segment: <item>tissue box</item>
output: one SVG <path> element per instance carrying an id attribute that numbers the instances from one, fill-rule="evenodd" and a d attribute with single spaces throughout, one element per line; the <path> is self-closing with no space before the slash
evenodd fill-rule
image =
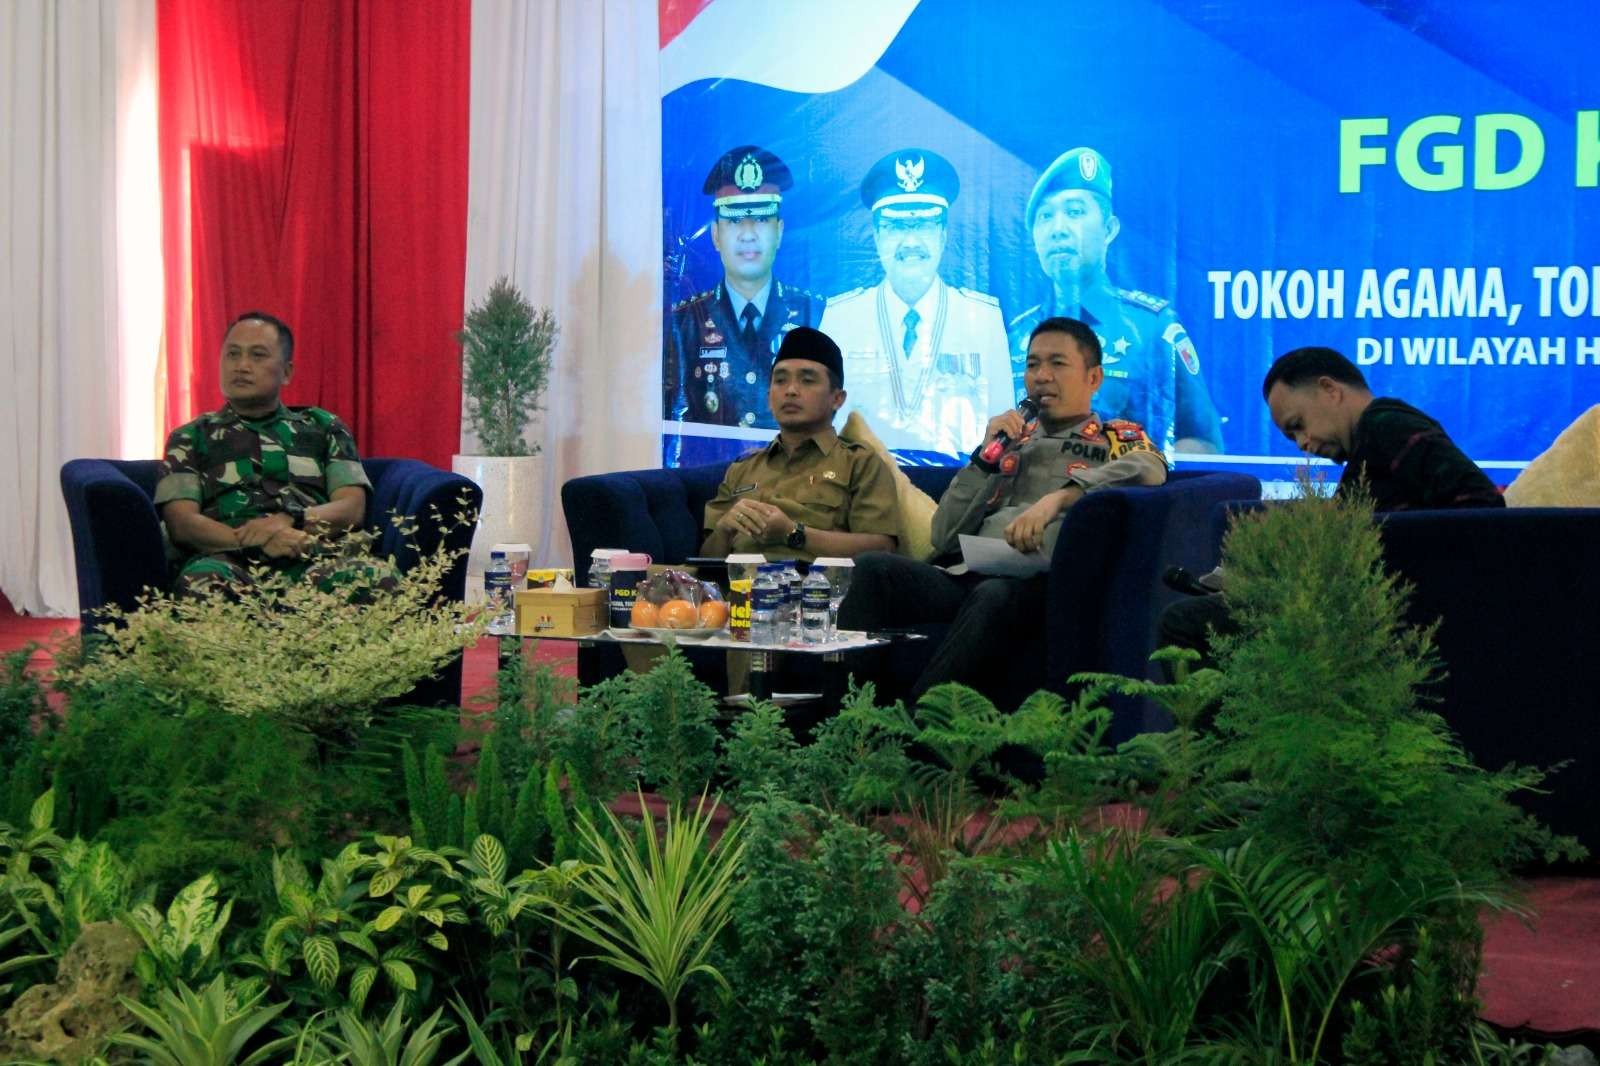
<path id="1" fill-rule="evenodd" d="M 526 571 L 526 580 L 525 587 L 531 589 L 548 589 L 558 586 L 564 578 L 566 584 L 570 586 L 573 581 L 573 568 L 534 568 Z"/>
<path id="2" fill-rule="evenodd" d="M 570 638 L 596 634 L 607 626 L 608 606 L 605 590 L 584 588 L 561 591 L 535 588 L 515 592 L 515 611 L 517 632 L 520 636 Z"/>

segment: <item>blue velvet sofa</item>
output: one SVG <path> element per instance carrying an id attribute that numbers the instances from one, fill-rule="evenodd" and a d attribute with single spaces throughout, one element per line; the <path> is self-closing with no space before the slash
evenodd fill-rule
<path id="1" fill-rule="evenodd" d="M 1564 761 L 1569 764 L 1547 781 L 1548 794 L 1522 796 L 1518 802 L 1558 832 L 1576 835 L 1593 851 L 1600 852 L 1600 644 L 1600 568 L 1594 564 L 1600 537 L 1600 509 L 1508 508 L 1389 514 L 1381 528 L 1386 562 L 1413 587 L 1410 617 L 1419 624 L 1439 620 L 1436 643 L 1446 676 L 1432 687 L 1439 711 L 1479 764 L 1495 770 L 1509 763 L 1550 767 Z"/>
<path id="2" fill-rule="evenodd" d="M 1166 566 L 1176 564 L 1203 571 L 1215 563 L 1215 548 L 1208 521 L 1213 507 L 1223 500 L 1260 497 L 1260 483 L 1249 475 L 1179 471 L 1162 487 L 1110 489 L 1091 493 L 1066 515 L 1050 572 L 1044 661 L 1037 682 L 1062 691 L 1074 672 L 1101 670 L 1154 678 L 1147 658 L 1154 649 L 1159 611 L 1175 597 L 1159 580 Z M 698 552 L 704 506 L 714 496 L 727 464 L 631 471 L 575 478 L 563 485 L 562 498 L 579 582 L 586 579 L 590 552 L 599 546 L 647 552 L 656 562 L 677 563 Z M 1131 700 L 1116 705 L 1115 740 L 1169 725 L 1153 706 Z M 905 473 L 921 489 L 937 499 L 954 475 L 954 467 L 905 467 Z M 580 676 L 594 677 L 585 657 L 608 649 L 586 649 L 580 656 Z M 933 645 L 911 646 L 908 654 L 925 657 Z"/>
<path id="3" fill-rule="evenodd" d="M 148 587 L 166 588 L 170 580 L 160 524 L 152 499 L 162 463 L 152 460 L 75 459 L 64 464 L 60 477 L 73 537 L 81 622 L 85 632 L 94 632 L 102 623 L 95 612 L 108 604 L 133 609 L 140 593 Z M 377 545 L 378 554 L 392 558 L 403 572 L 444 541 L 451 548 L 468 548 L 473 533 L 470 526 L 445 533 L 435 514 L 451 519 L 466 505 L 474 514 L 481 503 L 481 490 L 470 480 L 414 459 L 375 458 L 362 461 L 373 490 L 368 496 L 365 527 L 384 530 Z M 459 703 L 461 676 L 459 658 L 448 670 L 415 690 L 410 702 L 446 705 Z M 464 594 L 466 565 L 464 554 L 447 578 L 443 592 L 458 601 Z M 391 514 L 402 515 L 417 530 L 409 541 L 388 521 Z"/>

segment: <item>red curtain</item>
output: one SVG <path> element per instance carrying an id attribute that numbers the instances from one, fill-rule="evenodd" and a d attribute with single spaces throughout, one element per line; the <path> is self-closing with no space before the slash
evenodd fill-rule
<path id="1" fill-rule="evenodd" d="M 406 455 L 444 466 L 459 444 L 461 359 L 453 337 L 462 320 L 466 246 L 470 29 L 470 0 L 158 0 L 160 150 L 163 185 L 169 428 L 220 404 L 217 357 L 226 324 L 241 311 L 260 308 L 285 319 L 295 331 L 295 371 L 284 400 L 328 408 L 351 424 L 364 455 Z"/>

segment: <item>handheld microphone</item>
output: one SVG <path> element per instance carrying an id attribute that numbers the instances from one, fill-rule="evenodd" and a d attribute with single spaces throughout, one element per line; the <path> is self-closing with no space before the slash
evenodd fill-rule
<path id="1" fill-rule="evenodd" d="M 1201 579 L 1196 577 L 1183 566 L 1174 565 L 1168 567 L 1162 575 L 1163 583 L 1175 591 L 1192 596 L 1207 596 L 1216 594 L 1219 590 L 1203 584 Z"/>
<path id="2" fill-rule="evenodd" d="M 997 433 L 996 437 L 979 452 L 979 458 L 984 462 L 992 465 L 997 462 L 1011 441 L 1009 435 L 1002 430 Z M 1031 397 L 1025 397 L 1017 404 L 1017 410 L 1026 422 L 1038 417 L 1038 405 Z"/>

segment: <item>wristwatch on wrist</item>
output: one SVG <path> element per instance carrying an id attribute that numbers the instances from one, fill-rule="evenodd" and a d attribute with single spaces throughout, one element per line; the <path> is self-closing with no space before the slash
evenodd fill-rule
<path id="1" fill-rule="evenodd" d="M 305 528 L 306 514 L 303 508 L 289 512 L 292 520 L 292 528 L 303 531 Z"/>
<path id="2" fill-rule="evenodd" d="M 806 526 L 802 523 L 796 522 L 794 529 L 788 534 L 785 540 L 786 546 L 792 549 L 803 549 L 806 544 Z"/>

